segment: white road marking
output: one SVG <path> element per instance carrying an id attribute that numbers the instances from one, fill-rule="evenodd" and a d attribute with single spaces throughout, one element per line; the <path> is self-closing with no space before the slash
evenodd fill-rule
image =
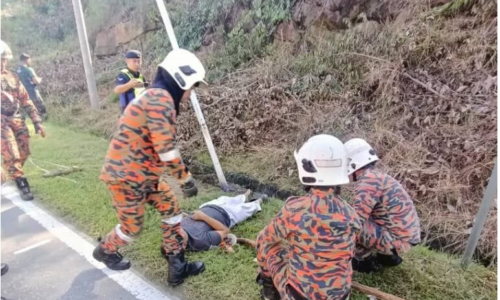
<path id="1" fill-rule="evenodd" d="M 16 255 L 26 252 L 41 246 L 46 244 L 50 242 L 52 240 L 48 239 L 47 239 L 40 242 L 34 244 L 30 246 L 26 247 L 14 252 L 13 254 Z"/>
<path id="2" fill-rule="evenodd" d="M 31 201 L 23 201 L 14 186 L 4 186 L 2 188 L 2 196 L 8 196 L 9 200 L 42 226 L 50 232 L 70 248 L 83 257 L 92 265 L 103 272 L 122 287 L 133 295 L 139 300 L 179 300 L 179 298 L 166 295 L 152 285 L 130 270 L 122 271 L 114 271 L 107 268 L 101 263 L 95 260 L 92 255 L 95 246 L 86 240 L 37 206 Z"/>

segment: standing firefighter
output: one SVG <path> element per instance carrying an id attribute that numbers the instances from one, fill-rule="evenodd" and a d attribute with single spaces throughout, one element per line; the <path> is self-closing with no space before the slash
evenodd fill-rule
<path id="1" fill-rule="evenodd" d="M 142 56 L 140 52 L 135 50 L 130 50 L 125 55 L 127 67 L 121 70 L 116 80 L 114 92 L 119 95 L 119 101 L 121 109 L 122 114 L 127 106 L 134 98 L 138 96 L 144 91 L 147 84 L 144 77 L 140 72 L 142 64 Z"/>
<path id="2" fill-rule="evenodd" d="M 109 268 L 115 270 L 124 270 L 129 268 L 131 264 L 117 252 L 118 248 L 132 242 L 139 234 L 144 223 L 145 205 L 150 203 L 162 216 L 161 226 L 163 233 L 162 255 L 168 260 L 168 284 L 173 285 L 181 284 L 186 276 L 200 274 L 206 268 L 202 262 L 187 263 L 184 257 L 183 242 L 180 224 L 182 217 L 177 199 L 169 185 L 159 179 L 166 170 L 178 180 L 186 197 L 196 196 L 197 192 L 196 184 L 182 161 L 175 139 L 176 126 L 175 122 L 180 102 L 189 97 L 192 89 L 204 83 L 205 70 L 202 64 L 195 55 L 186 50 L 176 49 L 169 53 L 159 66 L 153 86 L 129 104 L 120 119 L 118 131 L 111 142 L 100 177 L 107 184 L 112 196 L 112 202 L 117 214 L 119 223 L 96 248 L 93 254 L 95 259 L 104 263 Z"/>
<path id="3" fill-rule="evenodd" d="M 35 105 L 38 111 L 40 116 L 45 120 L 47 116 L 46 108 L 43 100 L 38 89 L 38 85 L 42 82 L 42 78 L 38 77 L 34 70 L 31 66 L 31 57 L 27 54 L 23 53 L 20 57 L 20 65 L 17 70 L 18 75 L 20 80 L 29 94 L 29 97 Z"/>
<path id="4" fill-rule="evenodd" d="M 295 155 L 300 179 L 308 191 L 306 196 L 289 198 L 282 209 L 275 217 L 259 234 L 257 239 L 258 281 L 263 287 L 261 293 L 262 299 L 300 300 L 304 299 L 317 300 L 321 299 L 336 300 L 347 299 L 350 293 L 352 271 L 351 260 L 355 247 L 356 236 L 360 230 L 360 224 L 354 209 L 340 198 L 340 186 L 349 183 L 347 172 L 347 158 L 344 146 L 337 138 L 329 135 L 318 135 L 309 139 Z"/>
<path id="5" fill-rule="evenodd" d="M 354 201 L 353 205 L 361 220 L 362 230 L 357 243 L 357 247 L 353 264 L 354 269 L 361 272 L 378 272 L 385 266 L 395 266 L 401 264 L 402 258 L 398 255 L 410 250 L 412 246 L 420 243 L 420 222 L 413 201 L 399 182 L 390 176 L 375 168 L 375 164 L 379 159 L 373 149 L 365 140 L 357 138 L 347 141 L 345 145 L 348 154 L 350 179 L 356 183 Z"/>
<path id="6" fill-rule="evenodd" d="M 12 53 L 8 45 L 2 41 L 0 42 L 1 52 L 1 138 L 2 141 L 1 150 L 4 168 L 8 173 L 11 179 L 15 181 L 23 200 L 34 200 L 27 180 L 24 176 L 23 170 L 23 166 L 30 153 L 29 142 L 29 131 L 21 112 L 21 107 L 28 113 L 33 122 L 36 132 L 45 138 L 45 134 L 41 119 L 36 108 L 30 99 L 28 94 L 16 75 L 16 74 L 6 69 L 8 60 L 12 59 Z"/>

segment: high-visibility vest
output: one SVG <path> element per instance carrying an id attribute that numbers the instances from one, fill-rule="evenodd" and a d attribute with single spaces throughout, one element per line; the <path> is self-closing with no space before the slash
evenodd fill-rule
<path id="1" fill-rule="evenodd" d="M 123 68 L 120 72 L 128 76 L 130 80 L 135 78 L 132 73 L 126 68 L 124 70 Z M 136 97 L 142 93 L 145 89 L 144 87 L 137 87 L 139 88 L 134 88 L 134 96 Z M 144 76 L 141 74 L 140 73 L 139 78 L 136 78 L 138 80 L 143 83 L 145 82 Z"/>

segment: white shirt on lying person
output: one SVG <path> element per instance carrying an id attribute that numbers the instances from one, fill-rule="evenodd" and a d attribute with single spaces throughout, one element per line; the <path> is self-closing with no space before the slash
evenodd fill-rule
<path id="1" fill-rule="evenodd" d="M 252 216 L 256 213 L 261 211 L 260 201 L 256 201 L 245 203 L 246 197 L 244 194 L 242 194 L 234 197 L 222 196 L 214 200 L 212 200 L 201 205 L 200 208 L 201 208 L 207 205 L 216 205 L 224 209 L 227 213 L 231 219 L 231 223 L 230 228 L 234 227 L 238 223 L 242 222 Z"/>

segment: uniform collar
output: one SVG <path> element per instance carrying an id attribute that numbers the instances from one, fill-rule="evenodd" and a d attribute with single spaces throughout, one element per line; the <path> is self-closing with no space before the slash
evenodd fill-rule
<path id="1" fill-rule="evenodd" d="M 335 191 L 333 187 L 314 187 L 310 189 L 309 194 L 315 196 L 321 196 L 319 197 L 330 195 L 334 195 Z"/>
<path id="2" fill-rule="evenodd" d="M 369 167 L 364 169 L 363 173 L 361 173 L 359 177 L 357 179 L 358 181 L 365 178 L 369 177 L 370 173 L 373 173 L 374 169 L 374 167 L 372 166 Z"/>

